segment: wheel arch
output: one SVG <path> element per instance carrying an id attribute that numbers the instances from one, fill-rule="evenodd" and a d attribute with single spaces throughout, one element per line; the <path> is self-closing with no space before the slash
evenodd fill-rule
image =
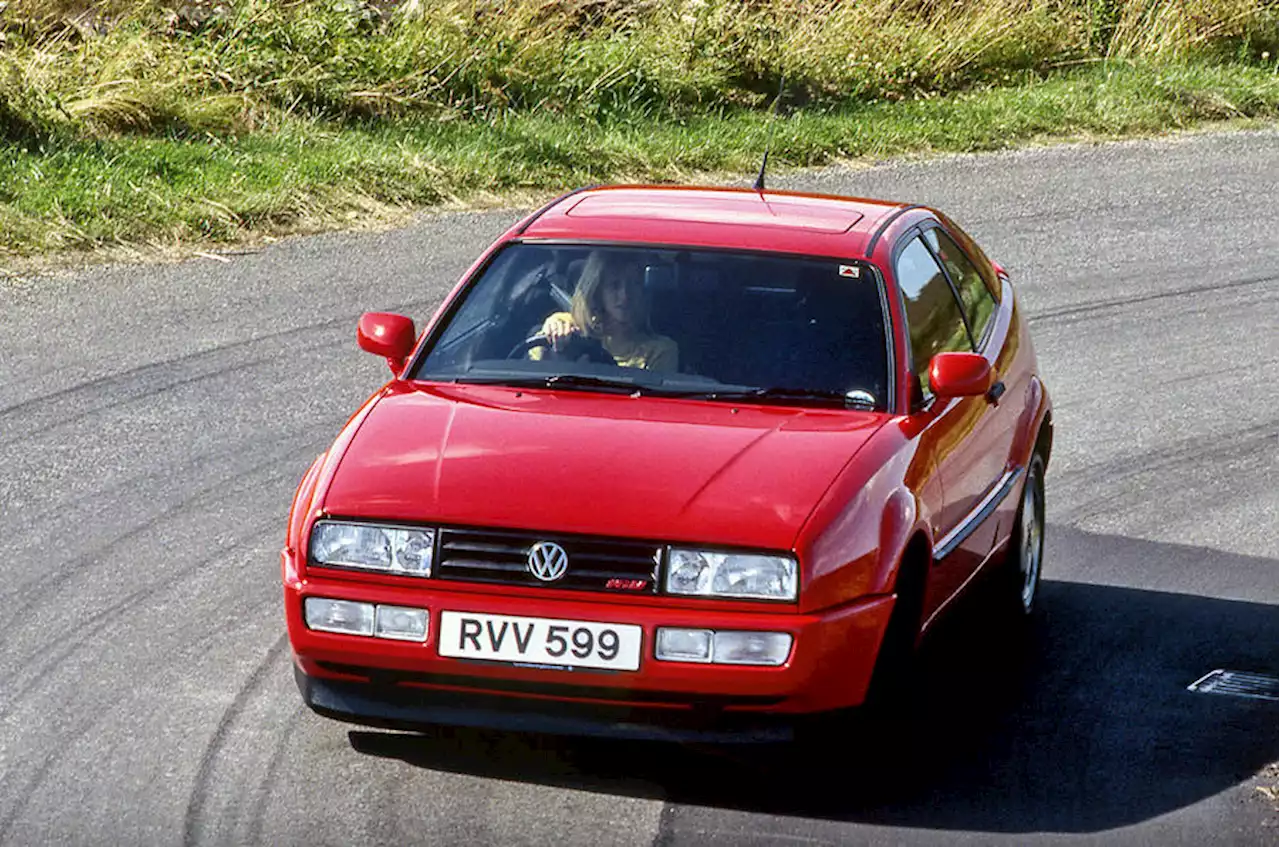
<path id="1" fill-rule="evenodd" d="M 887 594 L 895 592 L 905 565 L 912 564 L 921 558 L 927 563 L 932 554 L 932 544 L 926 515 L 918 498 L 905 486 L 896 490 L 887 498 L 882 515 L 878 544 L 878 572 L 871 586 L 873 593 Z M 927 577 L 927 566 L 923 572 Z"/>
<path id="2" fill-rule="evenodd" d="M 1032 452 L 1042 454 L 1046 471 L 1049 466 L 1054 437 L 1054 429 L 1052 409 L 1047 407 L 1041 416 Z"/>
<path id="3" fill-rule="evenodd" d="M 1042 452 L 1047 469 L 1053 442 L 1053 421 L 1052 408 L 1046 388 L 1038 377 L 1033 375 L 1026 408 L 1020 420 L 1019 433 L 1010 458 L 1013 467 L 1022 467 L 1028 463 L 1033 452 Z"/>
<path id="4" fill-rule="evenodd" d="M 863 702 L 875 710 L 896 709 L 909 683 L 912 666 L 921 635 L 926 582 L 932 557 L 931 542 L 926 532 L 916 528 L 910 535 L 901 551 L 893 585 L 893 607 L 878 645 L 876 659 Z"/>
<path id="5" fill-rule="evenodd" d="M 924 531 L 917 529 L 911 536 L 902 551 L 897 576 L 892 587 L 895 598 L 895 605 L 903 603 L 915 609 L 917 637 L 923 621 L 923 609 L 929 569 L 932 562 L 932 543 Z"/>

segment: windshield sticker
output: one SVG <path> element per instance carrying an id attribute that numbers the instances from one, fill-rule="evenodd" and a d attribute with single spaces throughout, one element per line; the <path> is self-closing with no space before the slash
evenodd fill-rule
<path id="1" fill-rule="evenodd" d="M 860 268 L 857 266 L 839 265 L 839 274 L 841 277 L 860 278 Z"/>

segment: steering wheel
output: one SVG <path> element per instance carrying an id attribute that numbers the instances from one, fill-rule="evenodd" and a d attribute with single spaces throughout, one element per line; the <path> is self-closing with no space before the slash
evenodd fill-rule
<path id="1" fill-rule="evenodd" d="M 612 365 L 616 365 L 616 361 L 598 340 L 577 333 L 568 337 L 559 351 L 555 349 L 549 337 L 542 334 L 536 334 L 515 345 L 508 355 L 507 359 L 525 358 L 530 350 L 541 347 L 547 350 L 546 356 L 552 359 L 566 361 L 576 361 L 585 358 L 589 362 Z"/>

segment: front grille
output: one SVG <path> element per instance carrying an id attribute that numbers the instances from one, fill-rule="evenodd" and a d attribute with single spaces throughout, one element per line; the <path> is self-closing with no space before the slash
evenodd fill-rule
<path id="1" fill-rule="evenodd" d="M 657 570 L 661 555 L 661 546 L 653 543 L 617 539 L 548 535 L 506 531 L 442 529 L 435 570 L 439 579 L 635 594 L 656 594 Z M 548 582 L 537 579 L 528 568 L 529 549 L 540 542 L 554 542 L 564 548 L 568 558 L 568 569 L 562 578 Z"/>

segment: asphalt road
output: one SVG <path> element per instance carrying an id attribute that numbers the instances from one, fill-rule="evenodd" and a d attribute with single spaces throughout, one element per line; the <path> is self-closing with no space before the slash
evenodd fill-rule
<path id="1" fill-rule="evenodd" d="M 423 737 L 353 731 L 304 711 L 294 686 L 281 612 L 277 553 L 294 484 L 360 400 L 385 379 L 385 364 L 357 350 L 353 326 L 362 310 L 401 310 L 423 321 L 470 260 L 517 212 L 428 217 L 401 231 L 295 239 L 221 262 L 210 260 L 0 282 L 0 844 L 351 844 L 631 845 L 1275 844 L 1276 810 L 1255 774 L 1277 759 L 1277 704 L 1187 692 L 1184 687 L 1212 668 L 1277 672 L 1277 135 L 1263 132 L 965 157 L 797 175 L 778 185 L 925 202 L 947 210 L 1010 269 L 1034 328 L 1041 364 L 1055 399 L 1058 441 L 1048 476 L 1048 550 L 1041 616 L 1028 643 L 1012 644 L 973 610 L 960 610 L 929 644 L 920 702 L 890 737 L 851 754 L 793 756 L 443 730 Z"/>

